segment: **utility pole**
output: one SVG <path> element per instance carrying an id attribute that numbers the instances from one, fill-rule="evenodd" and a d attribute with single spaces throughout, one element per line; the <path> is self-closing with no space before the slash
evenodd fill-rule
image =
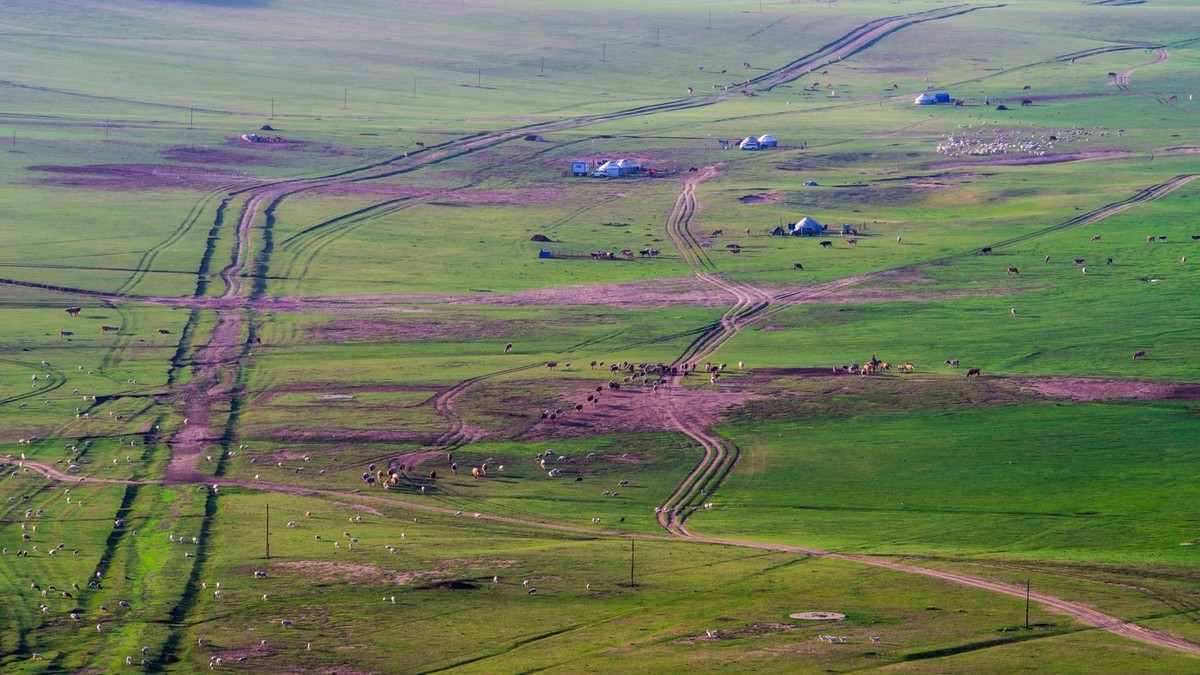
<path id="1" fill-rule="evenodd" d="M 601 62 L 606 61 L 606 43 L 602 43 L 602 57 Z"/>
<path id="2" fill-rule="evenodd" d="M 273 119 L 275 115 L 275 98 L 271 96 L 271 101 L 270 118 Z"/>
<path id="3" fill-rule="evenodd" d="M 630 541 L 631 546 L 630 571 L 630 588 L 636 588 L 635 579 L 635 540 L 631 538 Z"/>
<path id="4" fill-rule="evenodd" d="M 189 108 L 189 129 L 194 128 L 194 108 Z"/>
<path id="5" fill-rule="evenodd" d="M 1025 617 L 1025 629 L 1028 630 L 1030 626 L 1029 620 L 1030 606 L 1030 581 L 1027 577 L 1026 588 L 1026 594 Z"/>
<path id="6" fill-rule="evenodd" d="M 342 109 L 346 109 L 347 108 L 348 98 L 348 88 L 344 89 L 344 97 Z"/>
<path id="7" fill-rule="evenodd" d="M 265 543 L 265 550 L 267 560 L 270 558 L 269 547 L 269 502 L 266 506 L 266 520 Z"/>
<path id="8" fill-rule="evenodd" d="M 545 60 L 543 56 L 541 59 L 541 63 L 539 77 L 544 77 L 544 66 Z"/>
<path id="9" fill-rule="evenodd" d="M 656 28 L 656 34 L 654 46 L 656 47 L 659 46 L 660 42 L 660 36 L 661 28 Z"/>
<path id="10" fill-rule="evenodd" d="M 109 130 L 110 122 L 109 118 L 106 118 L 105 125 L 105 141 L 109 141 Z"/>
<path id="11" fill-rule="evenodd" d="M 413 98 L 417 98 L 417 79 L 418 78 L 414 77 L 413 84 Z"/>
<path id="12" fill-rule="evenodd" d="M 712 27 L 712 13 L 710 10 L 708 13 L 708 22 L 707 29 L 711 29 Z"/>

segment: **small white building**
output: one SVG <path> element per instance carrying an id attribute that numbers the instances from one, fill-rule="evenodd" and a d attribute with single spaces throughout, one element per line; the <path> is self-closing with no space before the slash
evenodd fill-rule
<path id="1" fill-rule="evenodd" d="M 639 172 L 642 168 L 640 164 L 624 159 L 619 159 L 605 162 L 598 167 L 591 175 L 595 177 L 599 177 L 612 178 L 633 175 Z"/>
<path id="2" fill-rule="evenodd" d="M 934 95 L 927 93 L 923 93 L 914 100 L 914 105 L 936 105 L 937 101 Z"/>
<path id="3" fill-rule="evenodd" d="M 776 138 L 769 134 L 764 134 L 757 139 L 760 148 L 762 149 L 778 147 L 778 142 Z"/>

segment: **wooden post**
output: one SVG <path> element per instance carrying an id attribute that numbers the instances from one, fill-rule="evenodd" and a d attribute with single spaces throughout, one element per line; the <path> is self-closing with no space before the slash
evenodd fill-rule
<path id="1" fill-rule="evenodd" d="M 266 519 L 265 542 L 265 550 L 266 558 L 269 559 L 270 558 L 269 545 L 269 502 L 266 506 Z"/>
<path id="2" fill-rule="evenodd" d="M 347 108 L 348 98 L 348 88 L 344 89 L 344 97 L 342 109 L 346 109 Z"/>
<path id="3" fill-rule="evenodd" d="M 601 62 L 606 61 L 606 43 L 602 43 L 602 57 Z"/>
<path id="4" fill-rule="evenodd" d="M 274 97 L 271 97 L 271 103 L 270 118 L 273 119 L 275 114 L 275 101 Z"/>
<path id="5" fill-rule="evenodd" d="M 545 60 L 543 56 L 541 59 L 541 65 L 540 70 L 539 77 L 544 77 L 544 64 Z"/>
<path id="6" fill-rule="evenodd" d="M 1031 580 L 1027 579 L 1026 586 L 1026 594 L 1025 617 L 1025 629 L 1028 630 L 1030 626 L 1029 620 L 1030 606 L 1030 581 Z"/>
<path id="7" fill-rule="evenodd" d="M 712 13 L 713 12 L 709 11 L 708 16 L 708 24 L 706 28 L 707 29 L 711 29 L 712 27 L 711 18 L 712 20 Z"/>
<path id="8" fill-rule="evenodd" d="M 635 540 L 631 538 L 630 540 L 631 546 L 630 571 L 630 587 L 632 588 L 636 587 L 635 580 Z"/>

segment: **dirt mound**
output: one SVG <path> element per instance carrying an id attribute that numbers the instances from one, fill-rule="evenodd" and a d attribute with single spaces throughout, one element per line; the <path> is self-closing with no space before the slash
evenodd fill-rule
<path id="1" fill-rule="evenodd" d="M 776 193 L 769 192 L 765 193 L 745 195 L 737 199 L 742 203 L 777 203 L 781 201 L 780 196 Z"/>
<path id="2" fill-rule="evenodd" d="M 1159 383 L 1131 380 L 1112 380 L 1083 378 L 1049 377 L 1033 379 L 1018 380 L 1022 387 L 1036 392 L 1044 396 L 1079 401 L 1099 401 L 1117 398 L 1124 398 L 1146 400 L 1200 400 L 1200 384 L 1183 384 Z"/>

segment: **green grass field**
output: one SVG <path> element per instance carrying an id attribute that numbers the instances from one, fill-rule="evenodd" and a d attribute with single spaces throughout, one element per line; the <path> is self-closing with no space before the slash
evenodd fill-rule
<path id="1" fill-rule="evenodd" d="M 1192 511 L 1200 372 L 1193 357 L 1200 251 L 1195 15 L 1191 1 L 971 4 L 889 2 L 472 0 L 461 4 L 244 0 L 15 1 L 0 16 L 0 503 L 0 670 L 7 672 L 198 672 L 530 672 L 631 671 L 1196 672 L 1200 650 L 1199 532 Z M 1075 605 L 1074 616 L 1034 602 L 1027 627 L 1024 598 L 837 557 L 857 554 L 1032 589 Z M 639 161 L 655 173 L 613 181 L 570 176 L 571 161 Z M 1184 642 L 1158 647 L 1087 624 L 1080 606 Z M 726 364 L 720 378 L 638 376 L 638 364 Z M 829 226 L 820 238 L 770 235 L 807 215 Z M 721 142 L 770 133 L 781 147 L 755 153 L 722 148 Z M 875 355 L 893 367 L 875 378 L 834 372 Z M 913 106 L 924 91 L 948 93 L 964 105 Z M 833 624 L 789 617 L 813 610 L 846 614 Z M 385 489 L 383 471 L 404 463 L 400 480 Z"/>

